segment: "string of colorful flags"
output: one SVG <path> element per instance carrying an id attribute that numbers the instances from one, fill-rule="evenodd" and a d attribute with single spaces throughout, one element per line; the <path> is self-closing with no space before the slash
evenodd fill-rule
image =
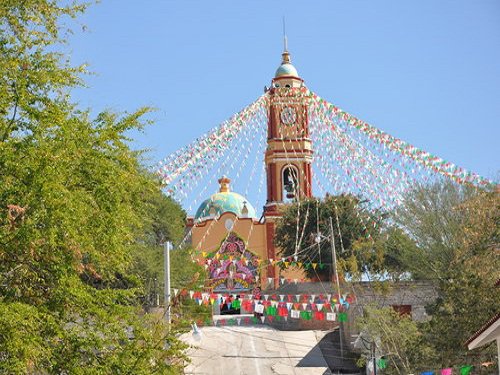
<path id="1" fill-rule="evenodd" d="M 354 295 L 349 294 L 345 294 L 341 296 L 333 294 L 321 294 L 317 295 L 313 294 L 246 294 L 244 293 L 232 294 L 213 293 L 189 290 L 184 292 L 199 305 L 213 305 L 217 304 L 229 310 L 234 309 L 241 309 L 242 313 L 254 313 L 256 318 L 261 322 L 278 320 L 282 319 L 287 322 L 288 318 L 294 319 L 311 320 L 320 320 L 346 322 L 348 318 L 347 311 L 352 303 L 356 300 Z M 208 318 L 201 320 L 201 324 L 225 324 L 219 319 Z M 250 317 L 242 322 L 249 324 L 256 321 Z M 180 290 L 173 289 L 174 297 Z M 241 320 L 236 322 L 241 325 Z"/>
<path id="2" fill-rule="evenodd" d="M 201 185 L 203 193 L 209 185 L 206 179 L 212 179 L 215 173 L 228 175 L 236 168 L 231 177 L 245 181 L 261 167 L 255 162 L 245 170 L 250 154 L 263 151 L 261 145 L 254 149 L 254 143 L 265 143 L 265 134 L 268 124 L 269 106 L 295 98 L 299 102 L 307 104 L 310 134 L 314 150 L 313 168 L 327 181 L 320 181 L 333 189 L 333 194 L 352 193 L 367 199 L 376 207 L 391 207 L 400 204 L 407 189 L 419 182 L 431 182 L 440 178 L 447 178 L 459 184 L 490 185 L 491 181 L 390 135 L 340 109 L 306 88 L 282 88 L 274 90 L 279 94 L 272 97 L 267 93 L 229 119 L 188 145 L 175 152 L 160 163 L 157 171 L 165 186 L 165 191 L 181 202 L 189 202 L 194 210 L 193 195 Z M 200 200 L 204 197 L 200 192 Z"/>

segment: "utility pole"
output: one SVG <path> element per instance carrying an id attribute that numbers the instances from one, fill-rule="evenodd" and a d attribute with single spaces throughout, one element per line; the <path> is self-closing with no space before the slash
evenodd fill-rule
<path id="1" fill-rule="evenodd" d="M 373 375 L 377 375 L 377 371 L 376 354 L 376 344 L 374 340 L 372 340 L 371 345 L 372 356 L 373 364 Z"/>
<path id="2" fill-rule="evenodd" d="M 336 257 L 336 250 L 334 238 L 334 234 L 332 218 L 331 215 L 329 219 L 330 233 L 331 246 L 332 258 L 332 262 L 334 270 L 335 277 L 336 279 L 337 289 L 339 300 L 341 297 L 339 296 L 341 296 L 339 280 L 337 268 Z M 339 328 L 340 344 L 341 356 L 343 360 L 343 347 L 342 326 L 342 322 L 339 322 Z"/>
<path id="3" fill-rule="evenodd" d="M 171 241 L 166 241 L 164 244 L 164 297 L 165 315 L 165 319 L 168 325 L 171 323 L 170 288 L 170 251 L 173 247 Z"/>

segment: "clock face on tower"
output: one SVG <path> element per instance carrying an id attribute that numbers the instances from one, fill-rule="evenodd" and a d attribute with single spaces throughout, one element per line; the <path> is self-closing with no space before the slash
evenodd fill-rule
<path id="1" fill-rule="evenodd" d="M 289 126 L 295 124 L 295 123 L 297 119 L 297 115 L 296 110 L 292 107 L 284 107 L 281 112 L 280 115 L 281 122 L 285 125 Z"/>

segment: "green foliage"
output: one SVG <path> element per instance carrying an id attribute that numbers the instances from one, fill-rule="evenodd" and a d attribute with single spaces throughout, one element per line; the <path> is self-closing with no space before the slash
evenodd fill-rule
<path id="1" fill-rule="evenodd" d="M 158 182 L 140 166 L 140 153 L 130 150 L 126 134 L 129 130 L 141 129 L 145 124 L 141 119 L 149 110 L 145 108 L 122 116 L 105 111 L 92 120 L 88 111 L 78 111 L 69 100 L 69 89 L 80 83 L 81 67 L 72 67 L 55 51 L 66 31 L 61 25 L 66 17 L 76 17 L 86 6 L 51 0 L 5 0 L 0 5 L 0 158 L 0 372 L 9 374 L 44 373 L 100 374 L 105 373 L 127 373 L 142 374 L 178 372 L 182 366 L 184 345 L 177 340 L 177 328 L 167 329 L 161 318 L 144 314 L 141 307 L 143 274 L 136 269 L 140 249 L 149 250 L 163 239 L 177 240 L 181 236 L 183 215 L 179 208 L 161 194 Z"/>
<path id="2" fill-rule="evenodd" d="M 306 270 L 309 277 L 314 277 L 318 275 L 323 278 L 331 275 L 332 254 L 330 241 L 323 239 L 319 245 L 315 245 L 315 237 L 318 230 L 324 236 L 330 236 L 329 220 L 332 218 L 335 242 L 340 269 L 352 276 L 360 276 L 362 272 L 379 270 L 384 259 L 374 251 L 369 235 L 373 238 L 378 236 L 381 217 L 377 219 L 359 206 L 359 200 L 355 197 L 346 195 L 328 196 L 322 201 L 314 199 L 305 199 L 286 207 L 277 227 L 275 244 L 282 250 L 282 256 L 293 256 L 297 250 L 297 262 L 320 262 L 329 265 L 322 270 L 310 268 Z"/>
<path id="3" fill-rule="evenodd" d="M 479 192 L 471 187 L 460 187 L 450 182 L 445 182 L 423 187 L 417 187 L 408 194 L 402 207 L 394 213 L 394 220 L 415 242 L 419 251 L 410 251 L 404 254 L 404 261 L 415 279 L 441 279 L 446 272 L 456 253 L 457 249 L 461 247 L 462 231 L 469 218 L 468 214 L 457 209 L 459 205 L 475 196 Z"/>
<path id="4" fill-rule="evenodd" d="M 418 187 L 407 197 L 404 207 L 397 211 L 394 219 L 411 238 L 410 242 L 404 241 L 399 251 L 395 252 L 397 269 L 410 273 L 413 278 L 431 280 L 435 282 L 439 296 L 436 302 L 427 307 L 432 318 L 419 326 L 419 330 L 436 352 L 441 354 L 436 359 L 435 367 L 446 367 L 462 362 L 467 355 L 467 351 L 464 345 L 467 339 L 495 314 L 500 310 L 500 290 L 494 285 L 500 277 L 500 258 L 498 254 L 499 243 L 500 199 L 498 193 L 463 187 L 450 183 L 440 183 L 425 187 Z M 477 355 L 487 361 L 493 359 L 494 351 L 491 346 L 477 349 Z"/>
<path id="5" fill-rule="evenodd" d="M 194 300 L 189 297 L 188 290 L 202 290 L 207 276 L 207 272 L 204 267 L 193 261 L 192 249 L 179 249 L 171 252 L 171 279 L 172 287 L 180 291 L 178 296 L 174 301 L 173 308 L 174 318 L 184 327 L 188 327 L 192 321 L 204 320 L 212 317 L 212 306 L 198 305 Z"/>
<path id="6" fill-rule="evenodd" d="M 408 317 L 399 316 L 392 308 L 388 307 L 383 308 L 365 307 L 365 316 L 358 320 L 358 324 L 367 343 L 368 347 L 373 340 L 376 344 L 376 357 L 383 356 L 388 359 L 388 365 L 383 374 L 406 374 L 415 373 L 422 368 L 426 369 L 425 364 L 433 363 L 434 352 L 418 329 L 417 323 L 413 321 Z"/>
<path id="7" fill-rule="evenodd" d="M 453 242 L 456 246 L 454 250 L 449 256 L 449 263 L 441 272 L 437 280 L 440 297 L 428 310 L 434 316 L 425 328 L 429 339 L 440 352 L 442 363 L 462 360 L 464 353 L 463 346 L 466 340 L 486 322 L 500 310 L 500 290 L 495 285 L 500 276 L 500 258 L 498 253 L 499 243 L 500 198 L 496 192 L 478 191 L 462 200 L 457 200 L 453 208 L 453 214 L 460 224 L 458 229 L 453 232 Z M 486 362 L 494 358 L 494 348 L 492 346 L 478 349 L 476 354 L 483 357 Z M 423 261 L 430 262 L 435 257 L 431 247 L 428 257 L 432 259 Z"/>

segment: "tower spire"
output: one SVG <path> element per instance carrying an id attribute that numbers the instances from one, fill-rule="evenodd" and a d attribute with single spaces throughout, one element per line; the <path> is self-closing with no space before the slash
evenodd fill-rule
<path id="1" fill-rule="evenodd" d="M 285 18 L 283 15 L 283 36 L 284 46 L 284 50 L 282 54 L 282 64 L 287 64 L 291 63 L 290 55 L 288 51 L 288 45 L 286 33 L 286 27 Z"/>

